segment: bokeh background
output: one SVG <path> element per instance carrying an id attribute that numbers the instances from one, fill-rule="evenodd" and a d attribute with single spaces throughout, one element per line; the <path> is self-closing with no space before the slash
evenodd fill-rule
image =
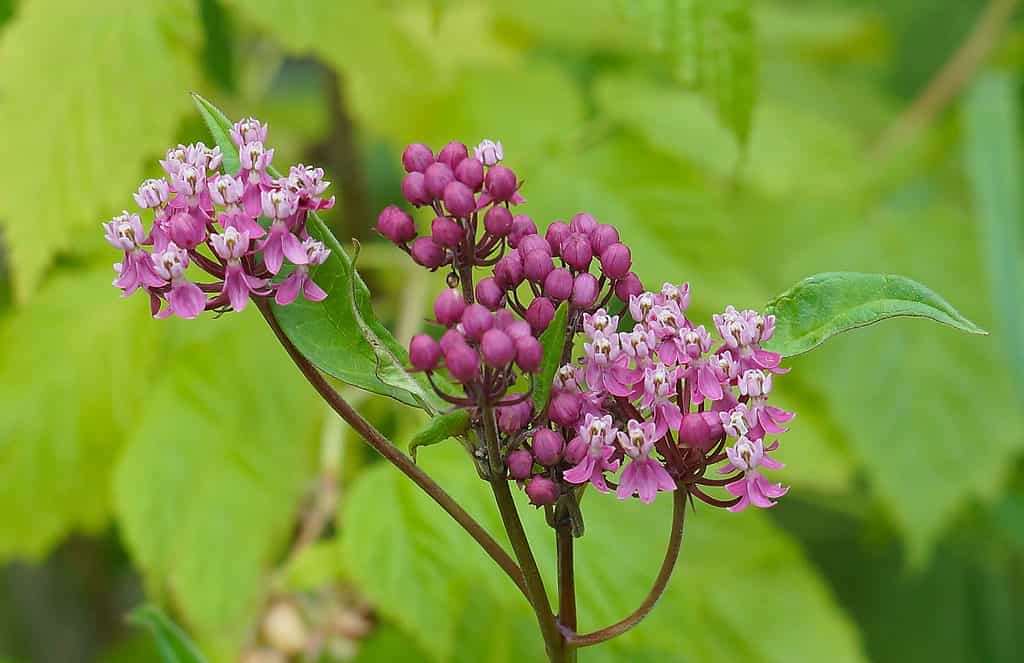
<path id="1" fill-rule="evenodd" d="M 317 401 L 254 312 L 188 322 L 151 320 L 143 297 L 119 300 L 99 224 L 132 204 L 130 195 L 170 144 L 208 139 L 187 94 L 197 89 L 235 117 L 253 114 L 269 122 L 278 165 L 300 161 L 324 166 L 340 200 L 327 219 L 341 239 L 362 239 L 361 269 L 375 294 L 377 312 L 405 339 L 420 326 L 436 287 L 370 231 L 379 208 L 399 198 L 400 150 L 409 141 L 501 139 L 539 224 L 585 210 L 619 227 L 646 283 L 690 281 L 698 318 L 732 304 L 758 308 L 804 275 L 831 270 L 896 271 L 927 283 L 993 334 L 975 338 L 917 321 L 897 321 L 838 338 L 793 365 L 776 389 L 798 416 L 780 451 L 791 492 L 775 510 L 736 516 L 700 510 L 690 518 L 679 571 L 650 621 L 613 646 L 581 653 L 581 661 L 1018 661 L 1024 648 L 1024 320 L 1021 313 L 1021 116 L 1024 29 L 1012 0 L 345 0 L 0 0 L 0 662 L 156 661 L 153 645 L 123 615 L 146 599 L 165 607 L 216 661 L 535 661 L 541 657 L 529 612 L 463 534 L 363 448 Z M 668 528 L 667 503 L 648 509 L 593 499 L 580 552 L 581 625 L 598 626 L 631 610 L 656 572 Z M 460 448 L 432 447 L 420 460 L 489 523 L 495 519 Z M 402 445 L 421 422 L 410 411 L 378 398 L 350 395 Z M 542 551 L 551 548 L 550 534 L 531 511 L 532 537 Z"/>

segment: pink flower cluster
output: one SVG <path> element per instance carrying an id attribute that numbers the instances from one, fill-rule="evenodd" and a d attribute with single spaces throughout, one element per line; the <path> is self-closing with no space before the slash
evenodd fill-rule
<path id="1" fill-rule="evenodd" d="M 170 149 L 160 164 L 167 176 L 144 181 L 133 197 L 140 208 L 153 210 L 153 225 L 147 233 L 139 214 L 126 211 L 103 225 L 107 241 L 125 255 L 114 267 L 117 277 L 113 283 L 126 297 L 141 288 L 149 294 L 153 316 L 161 318 L 171 315 L 193 319 L 205 310 L 244 310 L 251 295 L 274 296 L 278 304 L 291 304 L 301 292 L 305 298 L 320 302 L 327 294 L 310 278 L 310 267 L 323 263 L 331 252 L 305 231 L 308 212 L 332 207 L 335 199 L 321 197 L 330 184 L 323 180 L 323 169 L 292 165 L 287 176 L 274 178 L 270 172 L 274 150 L 266 148 L 267 126 L 250 117 L 235 124 L 230 134 L 239 151 L 240 167 L 236 173 L 223 173 L 223 156 L 219 147 L 207 148 L 202 142 Z M 195 282 L 186 275 L 191 264 L 217 279 L 211 282 Z M 284 279 L 273 279 L 281 272 L 286 258 L 294 267 Z"/>

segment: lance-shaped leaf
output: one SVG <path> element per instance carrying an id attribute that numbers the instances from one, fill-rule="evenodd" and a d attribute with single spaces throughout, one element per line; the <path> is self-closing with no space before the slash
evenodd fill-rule
<path id="1" fill-rule="evenodd" d="M 539 339 L 543 348 L 543 356 L 540 370 L 536 377 L 534 384 L 533 403 L 537 412 L 543 411 L 547 406 L 554 376 L 561 363 L 561 357 L 568 320 L 568 304 L 563 304 L 558 309 L 554 318 L 548 327 L 541 335 Z"/>
<path id="2" fill-rule="evenodd" d="M 158 650 L 164 663 L 206 663 L 207 660 L 184 631 L 167 616 L 162 610 L 150 605 L 144 605 L 135 609 L 129 616 L 129 621 L 136 624 L 148 628 L 156 641 Z"/>
<path id="3" fill-rule="evenodd" d="M 834 335 L 895 317 L 916 317 L 925 318 L 974 334 L 987 333 L 962 315 L 951 305 L 929 288 L 911 279 L 895 275 L 848 272 L 831 272 L 806 278 L 768 304 L 764 313 L 777 316 L 774 336 L 766 345 L 767 349 L 788 356 L 798 355 L 813 349 Z"/>
<path id="4" fill-rule="evenodd" d="M 355 269 L 354 263 L 316 212 L 310 214 L 306 226 L 310 235 L 322 242 L 331 252 L 330 258 L 311 271 L 312 277 L 329 295 L 324 301 L 314 302 L 301 298 L 287 306 L 274 305 L 275 315 L 290 340 L 317 368 L 346 383 L 434 413 L 445 406 L 423 379 L 411 376 L 404 368 L 408 363 L 406 351 L 373 313 L 369 290 Z M 224 155 L 225 169 L 231 172 L 232 164 L 238 164 L 238 151 L 230 137 L 231 122 L 218 108 L 198 94 L 193 94 L 196 105 L 210 129 L 214 139 Z"/>
<path id="5" fill-rule="evenodd" d="M 411 441 L 409 450 L 414 462 L 417 458 L 417 452 L 420 447 L 434 445 L 461 434 L 469 428 L 470 419 L 468 411 L 464 409 L 459 409 L 448 413 L 434 417 L 422 430 L 415 435 Z"/>

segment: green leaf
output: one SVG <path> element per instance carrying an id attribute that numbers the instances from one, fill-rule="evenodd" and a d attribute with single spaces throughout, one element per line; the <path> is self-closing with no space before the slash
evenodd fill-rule
<path id="1" fill-rule="evenodd" d="M 296 511 L 316 469 L 317 432 L 324 413 L 312 392 L 256 316 L 229 316 L 202 323 L 210 335 L 203 342 L 177 347 L 170 362 L 161 368 L 164 380 L 132 411 L 138 425 L 116 469 L 113 491 L 123 542 L 145 578 L 150 597 L 171 599 L 192 630 L 214 658 L 237 649 L 268 589 L 266 572 L 291 534 Z"/>
<path id="2" fill-rule="evenodd" d="M 776 332 L 765 348 L 788 357 L 804 353 L 816 347 L 834 335 L 896 317 L 916 317 L 929 319 L 975 335 L 987 333 L 962 315 L 936 293 L 916 281 L 898 275 L 832 272 L 806 278 L 770 302 L 764 312 L 776 316 Z"/>
<path id="3" fill-rule="evenodd" d="M 149 629 L 157 643 L 158 649 L 164 663 L 206 663 L 206 659 L 184 631 L 176 624 L 161 610 L 151 605 L 144 605 L 137 608 L 130 614 L 129 621 Z"/>
<path id="4" fill-rule="evenodd" d="M 996 320 L 1003 349 L 1012 365 L 1019 392 L 1024 394 L 1024 316 L 1020 313 L 1024 298 L 1024 271 L 1021 267 L 1022 227 L 1024 220 L 1021 185 L 1024 169 L 1021 164 L 1020 123 L 1018 115 L 1017 78 L 1004 74 L 989 74 L 979 80 L 970 90 L 965 108 L 966 132 L 965 156 L 967 176 L 972 189 L 980 222 L 980 234 Z"/>
<path id="5" fill-rule="evenodd" d="M 468 411 L 464 409 L 458 409 L 451 412 L 433 417 L 424 428 L 413 437 L 410 444 L 409 451 L 415 462 L 417 457 L 417 452 L 420 447 L 433 445 L 462 434 L 467 430 L 470 420 Z"/>
<path id="6" fill-rule="evenodd" d="M 196 76 L 191 51 L 198 32 L 194 3 L 140 3 L 129 0 L 100 0 L 88 3 L 68 3 L 61 0 L 36 0 L 22 3 L 0 37 L 0 126 L 4 127 L 0 150 L 0 178 L 6 184 L 0 192 L 0 218 L 11 253 L 17 299 L 23 301 L 34 291 L 56 253 L 83 250 L 74 241 L 79 231 L 96 230 L 90 237 L 99 237 L 99 223 L 132 203 L 131 194 L 141 181 L 140 163 L 163 155 L 188 107 L 185 98 L 175 91 L 191 88 Z"/>
<path id="7" fill-rule="evenodd" d="M 541 367 L 535 378 L 533 400 L 535 412 L 543 412 L 547 407 L 555 373 L 561 365 L 561 358 L 568 320 L 568 304 L 562 304 L 558 309 L 550 325 L 540 336 L 539 340 L 543 348 L 543 353 Z"/>
<path id="8" fill-rule="evenodd" d="M 344 576 L 344 564 L 339 542 L 335 537 L 309 544 L 290 560 L 282 575 L 283 586 L 292 591 L 315 591 L 339 580 Z"/>
<path id="9" fill-rule="evenodd" d="M 316 303 L 302 298 L 285 307 L 273 304 L 276 317 L 291 341 L 319 369 L 351 385 L 393 398 L 408 405 L 420 407 L 430 413 L 438 412 L 447 405 L 430 388 L 423 377 L 413 377 L 405 370 L 408 360 L 406 351 L 373 313 L 369 290 L 355 268 L 354 259 L 350 258 L 316 212 L 307 219 L 307 231 L 332 251 L 329 259 L 312 270 L 313 279 L 329 294 L 325 300 Z M 224 155 L 225 167 L 230 173 L 238 160 L 238 152 L 230 138 L 231 121 L 215 106 L 198 94 L 193 94 L 194 101 Z"/>

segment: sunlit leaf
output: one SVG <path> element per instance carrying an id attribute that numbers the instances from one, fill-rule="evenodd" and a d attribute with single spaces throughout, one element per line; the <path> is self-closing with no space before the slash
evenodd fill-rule
<path id="1" fill-rule="evenodd" d="M 565 340 L 565 334 L 568 321 L 568 304 L 562 304 L 558 309 L 552 321 L 548 327 L 539 337 L 543 350 L 541 368 L 535 378 L 533 400 L 535 411 L 540 412 L 544 411 L 547 406 L 555 374 L 561 364 L 561 357 Z"/>
<path id="2" fill-rule="evenodd" d="M 206 663 L 206 659 L 184 631 L 176 624 L 162 611 L 154 606 L 144 605 L 135 609 L 129 616 L 129 621 L 149 629 L 157 644 L 163 663 Z"/>
<path id="3" fill-rule="evenodd" d="M 409 452 L 413 459 L 416 460 L 418 448 L 437 444 L 461 434 L 465 432 L 469 425 L 469 412 L 464 409 L 458 409 L 451 412 L 433 417 L 424 428 L 419 431 L 410 441 Z"/>

